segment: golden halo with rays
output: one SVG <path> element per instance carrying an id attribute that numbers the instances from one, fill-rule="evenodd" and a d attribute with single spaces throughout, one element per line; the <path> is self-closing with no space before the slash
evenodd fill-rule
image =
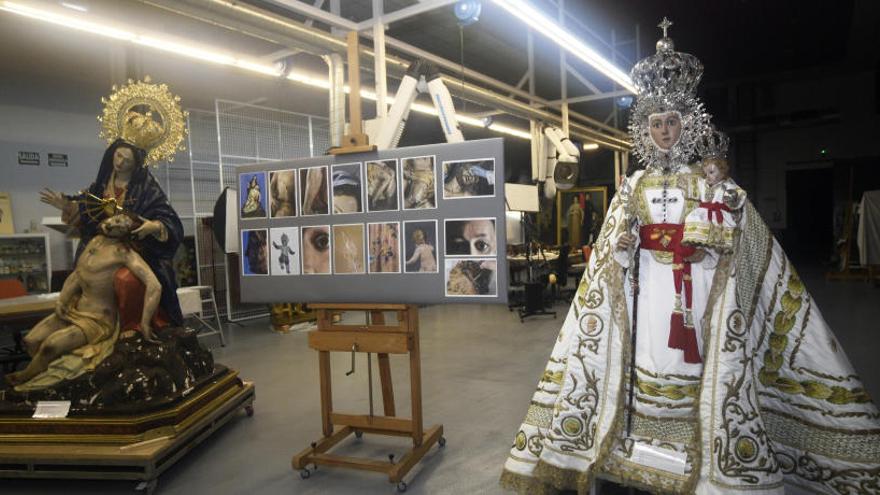
<path id="1" fill-rule="evenodd" d="M 180 98 L 172 94 L 166 84 L 152 84 L 150 77 L 146 76 L 143 81 L 128 80 L 126 84 L 120 87 L 113 85 L 111 96 L 102 98 L 104 106 L 103 113 L 97 118 L 102 125 L 100 137 L 110 143 L 120 138 L 146 151 L 144 166 L 155 165 L 161 161 L 172 161 L 176 152 L 185 150 L 184 139 L 187 133 L 185 121 L 188 114 L 180 108 Z"/>

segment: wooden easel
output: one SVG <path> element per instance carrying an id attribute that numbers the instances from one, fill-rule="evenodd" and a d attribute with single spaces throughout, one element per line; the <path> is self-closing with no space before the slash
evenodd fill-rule
<path id="1" fill-rule="evenodd" d="M 362 132 L 361 104 L 359 70 L 359 43 L 357 31 L 350 31 L 347 36 L 347 47 L 348 75 L 350 91 L 348 98 L 349 106 L 349 133 L 343 136 L 341 146 L 329 149 L 328 153 L 334 155 L 368 152 L 376 149 L 375 145 L 370 145 L 368 136 Z"/>
<path id="2" fill-rule="evenodd" d="M 405 476 L 436 442 L 441 447 L 445 445 L 442 425 L 435 425 L 424 431 L 423 424 L 418 319 L 418 309 L 415 305 L 393 304 L 341 304 L 313 304 L 309 306 L 318 312 L 318 328 L 309 334 L 309 346 L 319 352 L 321 411 L 323 437 L 292 458 L 292 468 L 299 470 L 302 478 L 309 478 L 311 471 L 308 466 L 325 465 L 378 472 L 388 475 L 389 482 L 396 483 L 398 491 L 406 491 Z M 351 352 L 354 364 L 354 353 L 377 353 L 384 410 L 384 416 L 374 415 L 372 409 L 372 392 L 370 396 L 370 414 L 346 414 L 334 412 L 332 402 L 330 352 Z M 364 433 L 410 437 L 414 445 L 396 462 L 391 454 L 388 462 L 327 453 L 352 433 L 360 438 Z M 408 354 L 410 363 L 411 406 L 412 418 L 396 417 L 389 354 Z M 333 324 L 333 314 L 345 311 L 366 311 L 368 316 L 366 325 Z M 396 312 L 398 325 L 386 325 L 383 311 Z"/>

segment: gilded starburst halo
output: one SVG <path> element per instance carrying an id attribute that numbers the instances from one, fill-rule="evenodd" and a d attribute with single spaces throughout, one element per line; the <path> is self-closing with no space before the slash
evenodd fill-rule
<path id="1" fill-rule="evenodd" d="M 104 107 L 102 115 L 97 118 L 102 125 L 100 137 L 110 143 L 120 138 L 129 143 L 146 151 L 145 166 L 154 165 L 162 161 L 172 161 L 176 153 L 185 149 L 184 141 L 187 131 L 185 122 L 188 113 L 181 109 L 179 97 L 172 94 L 166 84 L 154 84 L 147 75 L 143 81 L 128 80 L 126 84 L 120 87 L 113 85 L 111 94 L 101 100 Z"/>

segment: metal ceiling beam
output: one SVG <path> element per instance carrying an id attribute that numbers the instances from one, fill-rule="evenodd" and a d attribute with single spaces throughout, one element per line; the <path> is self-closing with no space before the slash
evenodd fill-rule
<path id="1" fill-rule="evenodd" d="M 356 31 L 360 30 L 358 23 L 349 20 L 331 13 L 324 10 L 297 0 L 264 0 L 270 3 L 283 7 L 336 27 L 343 28 L 347 30 Z"/>
<path id="2" fill-rule="evenodd" d="M 623 96 L 632 95 L 632 93 L 627 90 L 617 90 L 603 93 L 582 96 L 580 97 L 568 98 L 568 103 L 571 104 L 595 101 Z M 562 100 L 555 100 L 550 103 L 556 104 L 562 103 Z"/>
<path id="3" fill-rule="evenodd" d="M 462 69 L 461 65 L 391 37 L 385 37 L 386 46 L 391 47 L 409 55 L 424 59 L 439 67 L 450 71 L 455 74 L 462 74 L 466 77 L 499 89 L 508 94 L 517 96 L 536 105 L 544 107 L 558 107 L 546 99 L 530 95 L 528 92 L 473 70 L 466 68 Z M 593 126 L 614 135 L 625 137 L 629 136 L 624 132 L 590 117 L 571 111 L 570 118 L 576 119 L 589 126 Z M 368 37 L 370 32 L 364 32 Z"/>
<path id="4" fill-rule="evenodd" d="M 445 6 L 455 3 L 458 0 L 426 0 L 416 4 L 412 5 L 387 14 L 383 14 L 379 17 L 378 22 L 386 26 L 392 23 L 408 18 Z M 371 28 L 378 20 L 375 18 L 358 23 L 358 30 L 361 31 Z"/>
<path id="5" fill-rule="evenodd" d="M 306 27 L 300 22 L 233 0 L 137 0 L 143 3 L 243 34 L 291 48 L 298 48 L 316 55 L 331 53 L 345 53 L 346 42 L 324 31 Z M 443 76 L 444 81 L 454 95 L 481 105 L 502 110 L 512 115 L 526 120 L 535 119 L 560 125 L 562 120 L 558 115 L 496 92 L 450 76 Z M 572 133 L 578 137 L 614 149 L 628 151 L 631 145 L 625 133 L 582 115 L 590 124 L 571 122 Z M 439 67 L 451 68 L 458 74 L 461 66 L 391 38 L 386 38 L 387 44 L 412 56 L 425 58 Z M 525 93 L 516 88 L 466 68 L 465 74 L 475 80 L 497 87 L 508 93 Z M 386 59 L 389 74 L 401 78 L 410 62 L 389 55 Z M 369 49 L 361 49 L 364 58 L 372 62 L 375 54 Z M 548 107 L 553 106 L 546 100 L 534 97 L 534 102 Z M 610 129 L 615 132 L 606 132 L 601 129 Z M 370 63 L 363 66 L 369 68 Z"/>

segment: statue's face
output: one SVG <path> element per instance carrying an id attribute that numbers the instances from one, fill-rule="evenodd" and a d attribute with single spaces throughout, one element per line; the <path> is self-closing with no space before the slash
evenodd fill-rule
<path id="1" fill-rule="evenodd" d="M 656 146 L 665 151 L 671 149 L 680 139 L 682 130 L 681 117 L 679 112 L 674 111 L 658 114 L 653 114 L 649 116 L 649 127 L 652 140 Z"/>
<path id="2" fill-rule="evenodd" d="M 100 231 L 104 236 L 114 238 L 121 238 L 128 234 L 132 230 L 133 220 L 126 215 L 118 214 L 103 220 L 99 225 Z"/>
<path id="3" fill-rule="evenodd" d="M 704 160 L 703 159 L 702 167 L 708 184 L 713 185 L 727 178 L 728 165 L 726 160 L 722 158 L 709 158 Z"/>
<path id="4" fill-rule="evenodd" d="M 131 172 L 135 166 L 134 151 L 125 146 L 120 146 L 115 149 L 113 157 L 113 164 L 114 170 L 118 173 L 123 173 L 123 174 Z"/>

